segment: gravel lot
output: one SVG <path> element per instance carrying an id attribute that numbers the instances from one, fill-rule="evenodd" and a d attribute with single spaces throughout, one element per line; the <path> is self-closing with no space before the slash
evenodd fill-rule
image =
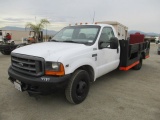
<path id="1" fill-rule="evenodd" d="M 78 105 L 73 105 L 67 102 L 63 93 L 63 91 L 60 91 L 51 95 L 45 96 L 40 96 L 37 101 L 34 97 L 30 97 L 26 91 L 22 93 L 15 89 L 12 83 L 8 79 L 7 70 L 10 64 L 10 56 L 5 56 L 0 53 L 0 120 L 160 120 L 160 55 L 157 55 L 157 46 L 154 44 L 151 45 L 150 58 L 145 60 L 144 60 L 142 69 L 139 71 L 131 70 L 126 72 L 122 71 L 114 71 L 98 79 L 91 86 L 89 94 L 86 100 L 82 103 Z"/>

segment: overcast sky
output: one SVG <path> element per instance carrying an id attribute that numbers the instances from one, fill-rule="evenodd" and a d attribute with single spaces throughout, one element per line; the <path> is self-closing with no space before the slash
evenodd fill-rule
<path id="1" fill-rule="evenodd" d="M 8 26 L 25 27 L 26 22 L 33 22 L 38 21 L 43 18 L 47 18 L 51 23 L 51 24 L 47 26 L 47 29 L 58 30 L 67 25 L 71 23 L 72 24 L 83 22 L 86 23 L 84 22 L 92 23 L 94 14 L 95 11 L 95 21 L 117 21 L 129 27 L 129 30 L 140 30 L 146 32 L 153 32 L 160 33 L 160 0 L 0 0 L 0 27 Z"/>

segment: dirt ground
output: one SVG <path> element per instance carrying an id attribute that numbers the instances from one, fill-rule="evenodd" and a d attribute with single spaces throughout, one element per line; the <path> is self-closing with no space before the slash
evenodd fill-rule
<path id="1" fill-rule="evenodd" d="M 8 80 L 7 70 L 10 64 L 10 56 L 7 56 L 0 54 L 0 120 L 160 120 L 160 55 L 157 55 L 157 47 L 155 44 L 151 44 L 150 58 L 143 61 L 143 65 L 142 69 L 138 71 L 130 70 L 126 72 L 117 70 L 105 75 L 92 84 L 87 98 L 84 102 L 78 105 L 73 105 L 67 102 L 64 95 L 62 91 L 46 96 L 40 96 L 38 100 L 34 98 L 29 96 L 27 92 L 20 92 L 14 88 L 13 84 Z"/>

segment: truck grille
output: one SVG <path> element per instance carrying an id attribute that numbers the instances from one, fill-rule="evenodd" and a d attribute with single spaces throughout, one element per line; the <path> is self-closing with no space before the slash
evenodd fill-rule
<path id="1" fill-rule="evenodd" d="M 13 69 L 18 72 L 29 75 L 34 76 L 40 76 L 44 74 L 44 59 L 42 58 L 31 56 L 19 54 L 16 54 L 12 53 L 11 57 L 12 65 L 12 69 Z"/>

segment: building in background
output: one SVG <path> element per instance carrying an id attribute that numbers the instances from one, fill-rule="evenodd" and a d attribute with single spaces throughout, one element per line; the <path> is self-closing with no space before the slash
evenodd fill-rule
<path id="1" fill-rule="evenodd" d="M 23 38 L 27 38 L 29 35 L 29 31 L 25 31 L 11 30 L 1 30 L 5 33 L 10 33 L 12 37 L 13 40 L 22 40 Z"/>

